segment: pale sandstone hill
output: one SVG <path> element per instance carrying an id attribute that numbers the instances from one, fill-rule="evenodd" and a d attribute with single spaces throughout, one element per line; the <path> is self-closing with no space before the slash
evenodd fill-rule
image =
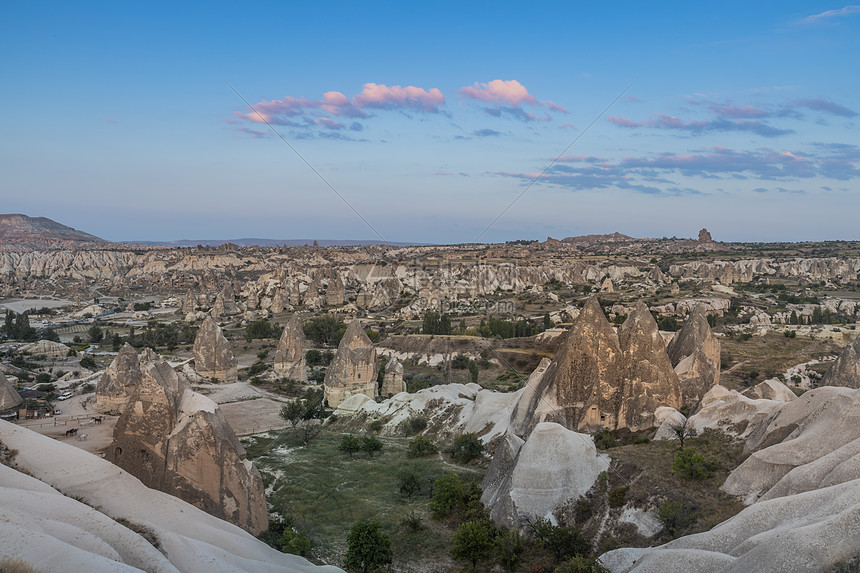
<path id="1" fill-rule="evenodd" d="M 324 571 L 341 571 L 333 567 L 317 567 L 300 557 L 284 554 L 268 546 L 240 528 L 210 515 L 178 498 L 145 486 L 135 477 L 92 453 L 0 420 L 0 442 L 19 452 L 12 461 L 22 472 L 0 464 L 0 555 L 21 560 L 43 573 L 66 573 L 72 571 L 181 573 L 278 573 Z"/>

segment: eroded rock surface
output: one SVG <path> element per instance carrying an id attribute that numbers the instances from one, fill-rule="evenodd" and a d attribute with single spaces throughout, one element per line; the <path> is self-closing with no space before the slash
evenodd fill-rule
<path id="1" fill-rule="evenodd" d="M 130 397 L 140 382 L 141 374 L 138 354 L 127 342 L 121 349 L 110 365 L 105 371 L 96 387 L 96 408 L 101 412 L 119 412 L 123 411 Z"/>
<path id="2" fill-rule="evenodd" d="M 206 316 L 197 334 L 193 347 L 193 353 L 195 369 L 201 376 L 212 378 L 228 383 L 237 381 L 237 367 L 238 363 L 230 344 L 224 336 L 221 329 L 211 316 Z"/>
<path id="3" fill-rule="evenodd" d="M 17 391 L 7 379 L 1 369 L 0 372 L 0 412 L 13 409 L 15 408 L 23 402 L 23 400 Z"/>
<path id="4" fill-rule="evenodd" d="M 827 371 L 821 382 L 821 386 L 839 386 L 851 388 L 860 388 L 860 335 L 842 351 L 836 361 Z"/>
<path id="5" fill-rule="evenodd" d="M 175 495 L 213 515 L 231 522 L 254 534 L 264 531 L 268 525 L 266 502 L 261 476 L 251 462 L 246 459 L 244 450 L 217 405 L 207 397 L 193 392 L 168 364 L 150 352 L 141 357 L 140 379 L 114 429 L 114 440 L 106 455 L 107 459 L 134 475 L 147 486 Z"/>
<path id="6" fill-rule="evenodd" d="M 406 391 L 406 384 L 403 378 L 404 369 L 402 364 L 395 356 L 386 363 L 384 371 L 382 386 L 380 390 L 380 395 L 384 397 Z"/>
<path id="7" fill-rule="evenodd" d="M 324 384 L 325 397 L 330 407 L 336 408 L 344 399 L 356 394 L 363 394 L 371 398 L 375 398 L 377 394 L 375 365 L 376 359 L 376 350 L 364 330 L 359 320 L 355 319 L 350 323 L 339 345 L 335 356 L 326 373 Z"/>
<path id="8" fill-rule="evenodd" d="M 306 341 L 301 321 L 297 315 L 293 315 L 286 325 L 279 341 L 274 357 L 274 369 L 275 373 L 288 379 L 303 382 L 307 381 L 305 370 L 304 348 Z"/>

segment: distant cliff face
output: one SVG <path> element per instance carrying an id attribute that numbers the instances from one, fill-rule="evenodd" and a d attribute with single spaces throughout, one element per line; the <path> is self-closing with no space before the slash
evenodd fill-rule
<path id="1" fill-rule="evenodd" d="M 45 249 L 103 245 L 110 243 L 100 238 L 72 228 L 43 217 L 31 217 L 20 214 L 0 214 L 0 243 L 6 250 L 25 249 Z"/>

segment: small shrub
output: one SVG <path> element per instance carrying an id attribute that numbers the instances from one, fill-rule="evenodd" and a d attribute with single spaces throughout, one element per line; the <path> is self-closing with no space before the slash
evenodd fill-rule
<path id="1" fill-rule="evenodd" d="M 281 539 L 281 552 L 307 557 L 310 553 L 312 546 L 312 542 L 305 533 L 292 527 L 286 527 L 283 532 Z"/>
<path id="2" fill-rule="evenodd" d="M 416 514 L 414 510 L 410 510 L 406 515 L 401 521 L 401 525 L 405 527 L 411 531 L 416 532 L 424 529 L 424 525 L 420 515 Z"/>
<path id="3" fill-rule="evenodd" d="M 84 356 L 80 361 L 80 366 L 92 370 L 97 370 L 98 366 L 94 359 L 88 356 Z"/>
<path id="4" fill-rule="evenodd" d="M 384 425 L 382 421 L 383 420 L 375 420 L 368 425 L 369 429 L 374 432 L 379 432 L 383 429 Z"/>
<path id="5" fill-rule="evenodd" d="M 617 445 L 617 441 L 614 432 L 611 430 L 603 428 L 594 435 L 595 446 L 599 449 L 604 450 L 618 446 Z"/>
<path id="6" fill-rule="evenodd" d="M 435 446 L 431 440 L 424 436 L 417 436 L 409 442 L 407 455 L 411 458 L 423 457 L 424 456 L 435 453 L 437 450 Z"/>
<path id="7" fill-rule="evenodd" d="M 381 531 L 381 524 L 377 521 L 358 521 L 353 524 L 347 537 L 347 544 L 348 548 L 345 557 L 345 567 L 347 571 L 365 573 L 391 563 L 392 559 L 391 543 L 389 538 Z"/>
<path id="8" fill-rule="evenodd" d="M 575 556 L 555 569 L 553 573 L 609 573 L 609 569 L 603 566 L 597 559 L 580 556 Z"/>
<path id="9" fill-rule="evenodd" d="M 422 488 L 422 482 L 420 474 L 414 467 L 408 466 L 399 469 L 397 476 L 399 490 L 401 494 L 405 495 L 411 500 L 413 495 L 420 492 Z"/>
<path id="10" fill-rule="evenodd" d="M 673 471 L 688 479 L 706 479 L 712 477 L 714 470 L 718 469 L 720 463 L 715 460 L 708 460 L 703 456 L 689 449 L 679 450 L 676 454 L 672 466 Z"/>
<path id="11" fill-rule="evenodd" d="M 471 562 L 474 571 L 478 562 L 486 560 L 490 555 L 493 545 L 491 528 L 484 520 L 463 522 L 451 538 L 452 545 L 451 555 L 455 560 Z"/>
<path id="12" fill-rule="evenodd" d="M 360 439 L 352 434 L 348 434 L 343 436 L 338 448 L 341 452 L 349 454 L 350 457 L 362 450 L 362 443 Z"/>
<path id="13" fill-rule="evenodd" d="M 673 536 L 692 522 L 693 516 L 682 500 L 670 500 L 661 504 L 658 509 L 658 517 L 663 524 L 667 532 Z"/>
<path id="14" fill-rule="evenodd" d="M 647 437 L 639 437 L 634 440 L 634 445 L 639 445 L 646 444 L 650 443 L 651 440 Z"/>
<path id="15" fill-rule="evenodd" d="M 427 419 L 421 416 L 413 416 L 403 422 L 404 433 L 408 436 L 419 433 L 425 430 L 428 425 Z"/>
<path id="16" fill-rule="evenodd" d="M 381 451 L 383 448 L 383 443 L 379 439 L 374 436 L 364 435 L 361 440 L 361 450 L 368 455 L 371 459 L 375 453 Z"/>
<path id="17" fill-rule="evenodd" d="M 484 449 L 483 444 L 475 433 L 467 433 L 459 436 L 455 439 L 450 451 L 452 459 L 461 463 L 467 463 L 481 455 Z"/>
<path id="18" fill-rule="evenodd" d="M 609 503 L 610 507 L 617 508 L 623 506 L 625 502 L 626 496 L 629 490 L 629 486 L 623 486 L 610 490 L 608 495 L 609 499 Z"/>

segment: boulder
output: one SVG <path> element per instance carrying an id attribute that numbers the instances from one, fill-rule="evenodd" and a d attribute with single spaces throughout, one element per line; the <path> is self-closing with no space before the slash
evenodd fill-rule
<path id="1" fill-rule="evenodd" d="M 856 389 L 860 387 L 860 335 L 853 342 L 844 349 L 834 363 L 825 374 L 821 382 L 821 386 L 839 386 Z"/>
<path id="2" fill-rule="evenodd" d="M 147 486 L 176 496 L 219 518 L 229 521 L 256 535 L 268 527 L 267 507 L 261 475 L 246 457 L 243 448 L 215 402 L 191 389 L 166 362 L 150 352 L 141 356 L 140 379 L 114 429 L 113 441 L 106 454 L 106 458 L 138 478 Z"/>
<path id="3" fill-rule="evenodd" d="M 778 380 L 774 379 L 770 379 L 764 381 L 749 388 L 742 392 L 743 395 L 754 399 L 764 399 L 785 402 L 793 401 L 797 396 L 784 384 Z"/>
<path id="4" fill-rule="evenodd" d="M 15 388 L 7 379 L 1 369 L 0 371 L 0 412 L 14 409 L 22 403 L 23 399 Z"/>
<path id="5" fill-rule="evenodd" d="M 491 517 L 497 524 L 508 527 L 520 527 L 526 519 L 548 518 L 554 521 L 553 513 L 558 507 L 587 493 L 602 472 L 608 469 L 609 461 L 606 456 L 598 454 L 592 438 L 587 435 L 574 432 L 556 423 L 539 423 L 514 455 L 518 440 L 513 437 L 507 438 L 493 462 L 496 466 L 493 472 L 488 471 L 485 481 L 488 491 L 484 496 L 491 505 Z M 505 467 L 509 468 L 500 480 L 500 476 Z M 513 463 L 509 461 L 513 454 Z"/>
<path id="6" fill-rule="evenodd" d="M 226 383 L 231 383 L 237 381 L 237 367 L 238 363 L 230 344 L 224 336 L 222 330 L 211 316 L 207 316 L 200 327 L 193 346 L 193 354 L 195 370 L 202 376 L 216 379 Z"/>
<path id="7" fill-rule="evenodd" d="M 141 374 L 138 356 L 133 347 L 126 343 L 103 374 L 96 387 L 96 409 L 101 412 L 111 411 L 122 412 L 141 379 Z"/>
<path id="8" fill-rule="evenodd" d="M 325 399 L 330 407 L 335 408 L 345 399 L 356 394 L 363 394 L 373 399 L 377 396 L 376 367 L 376 351 L 358 319 L 351 322 L 341 340 L 334 358 L 326 373 L 324 384 Z"/>
<path id="9" fill-rule="evenodd" d="M 297 315 L 293 315 L 286 325 L 280 338 L 274 357 L 274 370 L 277 375 L 303 383 L 307 381 L 305 370 L 304 348 L 306 341 L 301 321 Z"/>

